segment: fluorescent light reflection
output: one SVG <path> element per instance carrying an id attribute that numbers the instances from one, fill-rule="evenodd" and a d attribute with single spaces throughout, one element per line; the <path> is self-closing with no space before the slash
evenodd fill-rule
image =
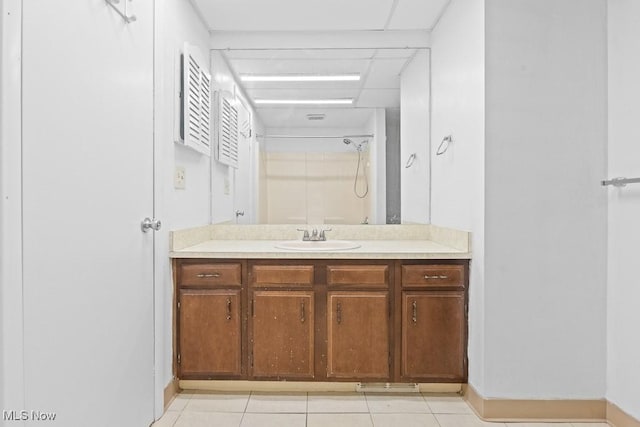
<path id="1" fill-rule="evenodd" d="M 345 81 L 360 81 L 360 75 L 355 75 L 351 74 L 349 75 L 241 75 L 240 77 L 242 81 L 249 82 L 322 82 Z"/>
<path id="2" fill-rule="evenodd" d="M 353 99 L 256 99 L 254 102 L 257 104 L 275 104 L 273 105 L 281 104 L 279 105 L 286 104 L 292 105 L 305 104 L 328 105 L 332 104 L 337 105 L 353 104 Z"/>

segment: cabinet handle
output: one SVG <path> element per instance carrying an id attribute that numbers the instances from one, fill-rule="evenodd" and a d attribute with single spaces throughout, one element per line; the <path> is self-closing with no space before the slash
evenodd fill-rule
<path id="1" fill-rule="evenodd" d="M 231 312 L 231 305 L 232 303 L 231 298 L 227 298 L 226 305 L 226 318 L 227 320 L 231 320 L 232 317 Z"/>
<path id="2" fill-rule="evenodd" d="M 303 322 L 304 324 L 306 315 L 305 310 L 305 305 L 304 301 L 301 301 L 301 316 L 300 320 L 302 324 Z"/>
<path id="3" fill-rule="evenodd" d="M 412 320 L 415 325 L 417 322 L 417 301 L 414 300 L 412 303 Z"/>
<path id="4" fill-rule="evenodd" d="M 221 276 L 220 273 L 201 273 L 196 276 L 199 278 L 218 278 Z"/>
<path id="5" fill-rule="evenodd" d="M 341 324 L 342 318 L 342 307 L 340 302 L 337 303 L 336 312 L 336 319 L 338 324 Z"/>
<path id="6" fill-rule="evenodd" d="M 424 278 L 425 280 L 436 279 L 448 279 L 448 276 L 446 275 L 425 275 Z"/>

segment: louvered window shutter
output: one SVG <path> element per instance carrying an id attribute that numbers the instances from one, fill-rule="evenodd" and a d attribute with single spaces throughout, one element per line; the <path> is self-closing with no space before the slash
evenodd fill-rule
<path id="1" fill-rule="evenodd" d="M 238 102 L 238 130 L 240 135 L 245 138 L 251 138 L 251 115 L 248 110 L 243 104 L 242 102 Z"/>
<path id="2" fill-rule="evenodd" d="M 183 90 L 182 94 L 183 108 L 183 124 L 182 135 L 184 144 L 204 154 L 210 155 L 211 149 L 211 76 L 207 69 L 204 59 L 197 48 L 185 43 L 183 53 Z"/>
<path id="3" fill-rule="evenodd" d="M 238 110 L 235 105 L 235 101 L 230 93 L 222 92 L 218 92 L 218 118 L 217 141 L 217 160 L 234 168 L 238 168 Z"/>

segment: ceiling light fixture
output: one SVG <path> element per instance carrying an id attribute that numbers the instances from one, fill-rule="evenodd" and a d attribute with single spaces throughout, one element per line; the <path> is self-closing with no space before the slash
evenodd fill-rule
<path id="1" fill-rule="evenodd" d="M 357 74 L 335 75 L 308 75 L 292 74 L 290 75 L 241 75 L 240 79 L 245 82 L 324 82 L 347 81 L 359 81 L 361 77 Z"/>
<path id="2" fill-rule="evenodd" d="M 334 104 L 338 105 L 352 104 L 354 99 L 256 99 L 254 104 L 281 104 L 279 105 L 288 104 L 295 105 L 304 104 L 308 104 L 327 105 Z"/>

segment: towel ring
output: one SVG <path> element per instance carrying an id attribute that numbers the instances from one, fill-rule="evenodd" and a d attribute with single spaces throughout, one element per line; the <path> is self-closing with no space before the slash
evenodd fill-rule
<path id="1" fill-rule="evenodd" d="M 452 138 L 452 134 L 444 137 L 442 141 L 438 147 L 436 153 L 436 155 L 441 155 L 445 153 L 449 148 L 451 143 L 453 142 Z"/>
<path id="2" fill-rule="evenodd" d="M 409 157 L 405 166 L 405 168 L 410 168 L 413 164 L 415 160 L 417 157 L 416 153 L 412 153 Z"/>

